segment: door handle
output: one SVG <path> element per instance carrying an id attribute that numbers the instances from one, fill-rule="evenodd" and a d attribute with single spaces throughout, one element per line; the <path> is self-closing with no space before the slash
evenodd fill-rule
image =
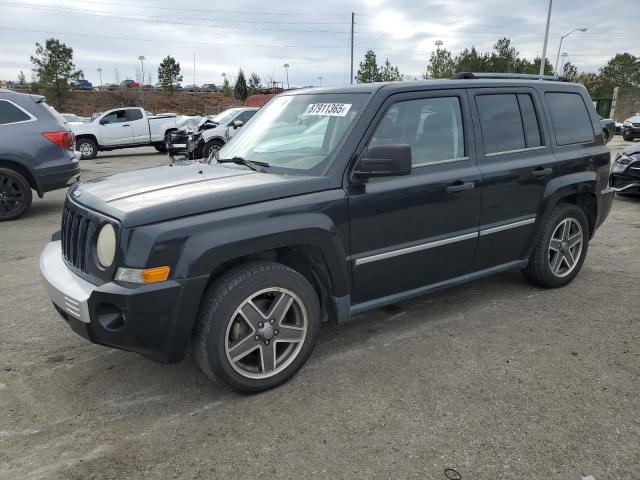
<path id="1" fill-rule="evenodd" d="M 545 176 L 549 175 L 553 173 L 553 169 L 549 167 L 546 168 L 542 167 L 538 167 L 531 172 L 531 175 L 537 178 L 541 178 Z"/>
<path id="2" fill-rule="evenodd" d="M 463 192 L 463 191 L 473 189 L 475 186 L 475 182 L 467 182 L 457 181 L 453 183 L 453 184 L 446 188 L 446 192 L 451 194 L 455 194 Z"/>
<path id="3" fill-rule="evenodd" d="M 128 127 L 131 125 L 129 124 L 123 124 L 122 127 Z"/>

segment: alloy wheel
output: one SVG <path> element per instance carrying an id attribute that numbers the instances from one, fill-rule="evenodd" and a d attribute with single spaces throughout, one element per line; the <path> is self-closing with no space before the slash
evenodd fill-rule
<path id="1" fill-rule="evenodd" d="M 82 143 L 79 148 L 80 151 L 83 156 L 90 156 L 92 155 L 94 150 L 92 145 L 89 143 Z"/>
<path id="2" fill-rule="evenodd" d="M 308 327 L 308 315 L 303 303 L 297 295 L 289 290 L 277 287 L 271 287 L 255 293 L 241 303 L 228 322 L 225 337 L 225 351 L 228 362 L 235 371 L 246 378 L 261 379 L 271 377 L 285 370 L 298 356 L 306 338 Z"/>
<path id="3" fill-rule="evenodd" d="M 583 236 L 583 230 L 579 222 L 575 219 L 570 217 L 563 220 L 557 225 L 552 235 L 549 246 L 549 266 L 552 273 L 558 277 L 564 277 L 570 274 L 575 268 L 579 261 L 582 251 L 584 239 Z"/>
<path id="4" fill-rule="evenodd" d="M 9 217 L 21 208 L 24 201 L 25 193 L 16 179 L 7 175 L 0 175 L 0 217 Z"/>

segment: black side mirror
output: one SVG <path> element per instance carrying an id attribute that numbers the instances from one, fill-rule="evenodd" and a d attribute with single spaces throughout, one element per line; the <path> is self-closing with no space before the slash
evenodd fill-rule
<path id="1" fill-rule="evenodd" d="M 244 122 L 239 120 L 236 120 L 232 122 L 233 124 L 234 129 L 235 129 L 239 128 L 243 126 Z"/>
<path id="2" fill-rule="evenodd" d="M 105 119 L 101 119 L 99 122 L 100 125 L 105 125 L 107 123 Z"/>
<path id="3" fill-rule="evenodd" d="M 410 175 L 412 166 L 411 147 L 407 144 L 395 144 L 370 147 L 363 157 L 359 160 L 353 173 L 355 177 L 362 178 Z"/>

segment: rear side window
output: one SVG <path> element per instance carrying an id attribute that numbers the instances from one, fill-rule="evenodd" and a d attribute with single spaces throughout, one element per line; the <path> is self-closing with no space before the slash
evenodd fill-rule
<path id="1" fill-rule="evenodd" d="M 523 149 L 526 147 L 524 131 L 518 100 L 516 94 L 493 94 L 476 96 L 476 101 L 479 114 L 485 150 L 487 154 Z"/>
<path id="2" fill-rule="evenodd" d="M 589 113 L 581 95 L 574 93 L 546 93 L 545 95 L 549 107 L 558 145 L 566 145 L 580 143 L 586 143 L 594 141 L 594 133 Z"/>
<path id="3" fill-rule="evenodd" d="M 140 110 L 136 109 L 129 109 L 131 110 L 127 110 L 127 120 L 130 121 L 134 121 L 139 120 L 143 118 L 142 112 Z"/>
<path id="4" fill-rule="evenodd" d="M 11 102 L 4 100 L 0 100 L 0 125 L 22 122 L 31 120 L 31 117 L 20 108 Z"/>
<path id="5" fill-rule="evenodd" d="M 518 94 L 518 99 L 524 130 L 526 147 L 529 148 L 541 146 L 542 142 L 540 132 L 539 121 L 533 103 L 531 96 L 527 94 Z"/>

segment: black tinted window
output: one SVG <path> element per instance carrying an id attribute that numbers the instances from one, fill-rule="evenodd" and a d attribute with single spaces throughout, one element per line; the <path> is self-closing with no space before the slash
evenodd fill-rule
<path id="1" fill-rule="evenodd" d="M 566 145 L 570 144 L 590 142 L 594 140 L 594 133 L 589 113 L 583 100 L 581 95 L 573 93 L 546 93 L 546 99 L 549 107 L 558 145 Z"/>
<path id="2" fill-rule="evenodd" d="M 131 110 L 127 110 L 127 119 L 128 121 L 132 121 L 139 120 L 143 118 L 142 112 L 140 110 L 136 109 L 129 109 Z"/>
<path id="3" fill-rule="evenodd" d="M 527 94 L 519 94 L 518 98 L 522 120 L 524 128 L 526 144 L 527 148 L 541 146 L 542 144 L 539 125 L 539 121 L 533 103 L 531 96 Z"/>
<path id="4" fill-rule="evenodd" d="M 389 109 L 378 126 L 369 144 L 371 146 L 390 144 L 407 144 L 411 146 L 412 152 L 412 161 L 414 165 L 465 157 L 463 124 L 459 97 L 443 97 L 422 99 L 398 102 Z"/>
<path id="5" fill-rule="evenodd" d="M 486 154 L 526 148 L 524 132 L 517 98 L 515 94 L 493 94 L 491 95 L 481 95 L 476 97 L 485 149 Z"/>
<path id="6" fill-rule="evenodd" d="M 13 104 L 7 101 L 0 101 L 0 124 L 6 124 L 25 121 L 30 120 L 30 117 L 24 112 Z"/>
<path id="7" fill-rule="evenodd" d="M 245 111 L 238 115 L 234 121 L 241 121 L 244 123 L 248 122 L 256 112 L 256 111 L 251 110 L 253 111 Z"/>

